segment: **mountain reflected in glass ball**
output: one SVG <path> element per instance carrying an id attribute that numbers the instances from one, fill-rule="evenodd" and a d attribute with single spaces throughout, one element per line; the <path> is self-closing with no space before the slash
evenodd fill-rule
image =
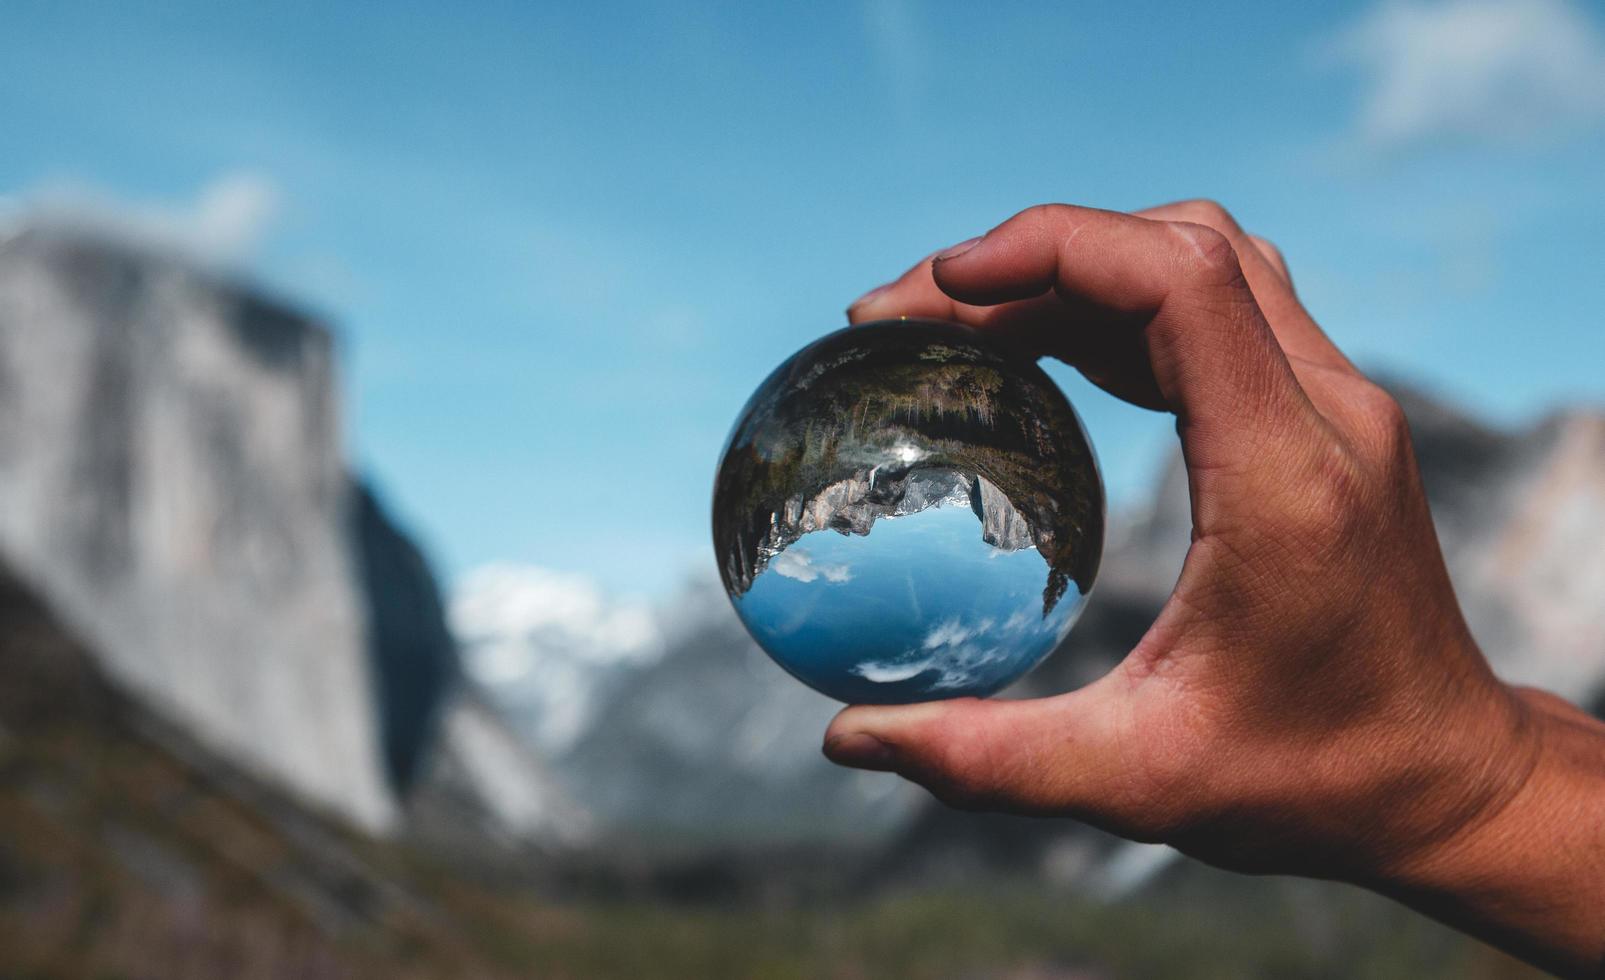
<path id="1" fill-rule="evenodd" d="M 1104 533 L 1104 494 L 1096 462 L 1079 419 L 1064 396 L 1035 363 L 996 344 L 980 331 L 938 320 L 895 320 L 850 327 L 822 338 L 791 357 L 764 381 L 741 412 L 718 468 L 712 527 L 721 578 L 739 616 L 761 647 L 794 676 L 826 695 L 850 703 L 899 703 L 995 693 L 1026 673 L 1059 645 L 1079 615 L 1098 568 Z"/>

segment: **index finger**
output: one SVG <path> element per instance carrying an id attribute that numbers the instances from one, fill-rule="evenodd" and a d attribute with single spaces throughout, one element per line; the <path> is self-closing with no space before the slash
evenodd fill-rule
<path id="1" fill-rule="evenodd" d="M 1191 222 L 1211 228 L 1228 238 L 1236 251 L 1243 274 L 1279 343 L 1288 354 L 1306 361 L 1351 373 L 1354 367 L 1308 313 L 1294 291 L 1283 258 L 1268 242 L 1247 233 L 1226 209 L 1212 201 L 1191 200 L 1162 205 L 1134 212 L 1138 216 L 1158 220 Z"/>
<path id="2" fill-rule="evenodd" d="M 942 291 L 962 303 L 989 306 L 1034 297 L 1051 290 L 1072 307 L 1103 312 L 1064 323 L 1055 329 L 1125 331 L 1138 337 L 1166 407 L 1174 413 L 1192 464 L 1206 466 L 1247 462 L 1270 441 L 1293 435 L 1302 438 L 1317 418 L 1248 285 L 1230 241 L 1216 230 L 1190 223 L 1152 221 L 1126 214 L 1065 205 L 1046 205 L 1023 211 L 982 237 L 933 260 L 933 278 Z"/>
<path id="3" fill-rule="evenodd" d="M 897 279 L 864 295 L 847 308 L 850 324 L 897 317 L 923 317 L 951 320 L 988 331 L 1033 357 L 1054 356 L 1071 364 L 1092 382 L 1119 398 L 1141 407 L 1163 411 L 1169 408 L 1157 391 L 1138 337 L 1129 332 L 1097 329 L 1069 330 L 1062 327 L 1078 321 L 1084 324 L 1096 321 L 1102 313 L 1094 308 L 1067 304 L 1050 290 L 1034 298 L 990 306 L 961 303 L 942 291 L 931 275 L 934 254 L 923 259 Z"/>

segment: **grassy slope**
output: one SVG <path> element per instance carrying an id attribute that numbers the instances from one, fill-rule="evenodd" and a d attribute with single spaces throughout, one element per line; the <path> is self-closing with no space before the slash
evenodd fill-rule
<path id="1" fill-rule="evenodd" d="M 687 908 L 645 900 L 555 902 L 524 886 L 496 886 L 450 870 L 404 846 L 367 840 L 219 764 L 103 685 L 74 644 L 19 589 L 0 581 L 0 978 L 322 978 L 326 977 L 789 978 L 1348 977 L 1511 977 L 1531 975 L 1509 961 L 1377 899 L 1317 883 L 1238 879 L 1193 867 L 1139 900 L 1105 906 L 1021 884 L 801 904 L 780 901 Z"/>

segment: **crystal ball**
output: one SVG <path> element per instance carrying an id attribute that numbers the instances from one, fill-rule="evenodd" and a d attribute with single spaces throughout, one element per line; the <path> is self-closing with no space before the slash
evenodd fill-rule
<path id="1" fill-rule="evenodd" d="M 1060 644 L 1079 616 L 1100 564 L 1106 507 L 1098 465 L 1079 418 L 1064 395 L 1031 358 L 1010 351 L 979 330 L 941 321 L 902 319 L 849 327 L 815 341 L 782 363 L 749 398 L 733 429 L 718 465 L 713 502 L 713 538 L 722 581 L 739 617 L 759 645 L 787 672 L 826 695 L 848 703 L 902 703 L 996 693 L 1032 669 Z"/>

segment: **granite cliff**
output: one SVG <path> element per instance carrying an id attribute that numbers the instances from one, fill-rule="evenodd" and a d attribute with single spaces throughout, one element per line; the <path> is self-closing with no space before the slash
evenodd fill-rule
<path id="1" fill-rule="evenodd" d="M 751 566 L 744 567 L 737 579 L 737 591 L 742 593 L 775 557 L 806 534 L 824 530 L 861 536 L 869 535 L 878 520 L 905 517 L 931 508 L 952 505 L 969 506 L 981 522 L 981 538 L 1001 551 L 1015 551 L 1037 546 L 1034 532 L 1003 491 L 984 476 L 939 468 L 913 468 L 894 475 L 878 468 L 867 469 L 829 485 L 811 495 L 795 495 L 786 499 L 774 516 L 768 532 L 757 541 Z"/>
<path id="2" fill-rule="evenodd" d="M 44 225 L 0 232 L 0 558 L 93 654 L 110 680 L 222 757 L 368 829 L 388 829 L 398 816 L 398 797 L 417 769 L 456 665 L 433 579 L 417 550 L 389 521 L 373 495 L 349 474 L 342 452 L 334 347 L 328 332 L 294 311 L 181 260 L 129 244 Z"/>

